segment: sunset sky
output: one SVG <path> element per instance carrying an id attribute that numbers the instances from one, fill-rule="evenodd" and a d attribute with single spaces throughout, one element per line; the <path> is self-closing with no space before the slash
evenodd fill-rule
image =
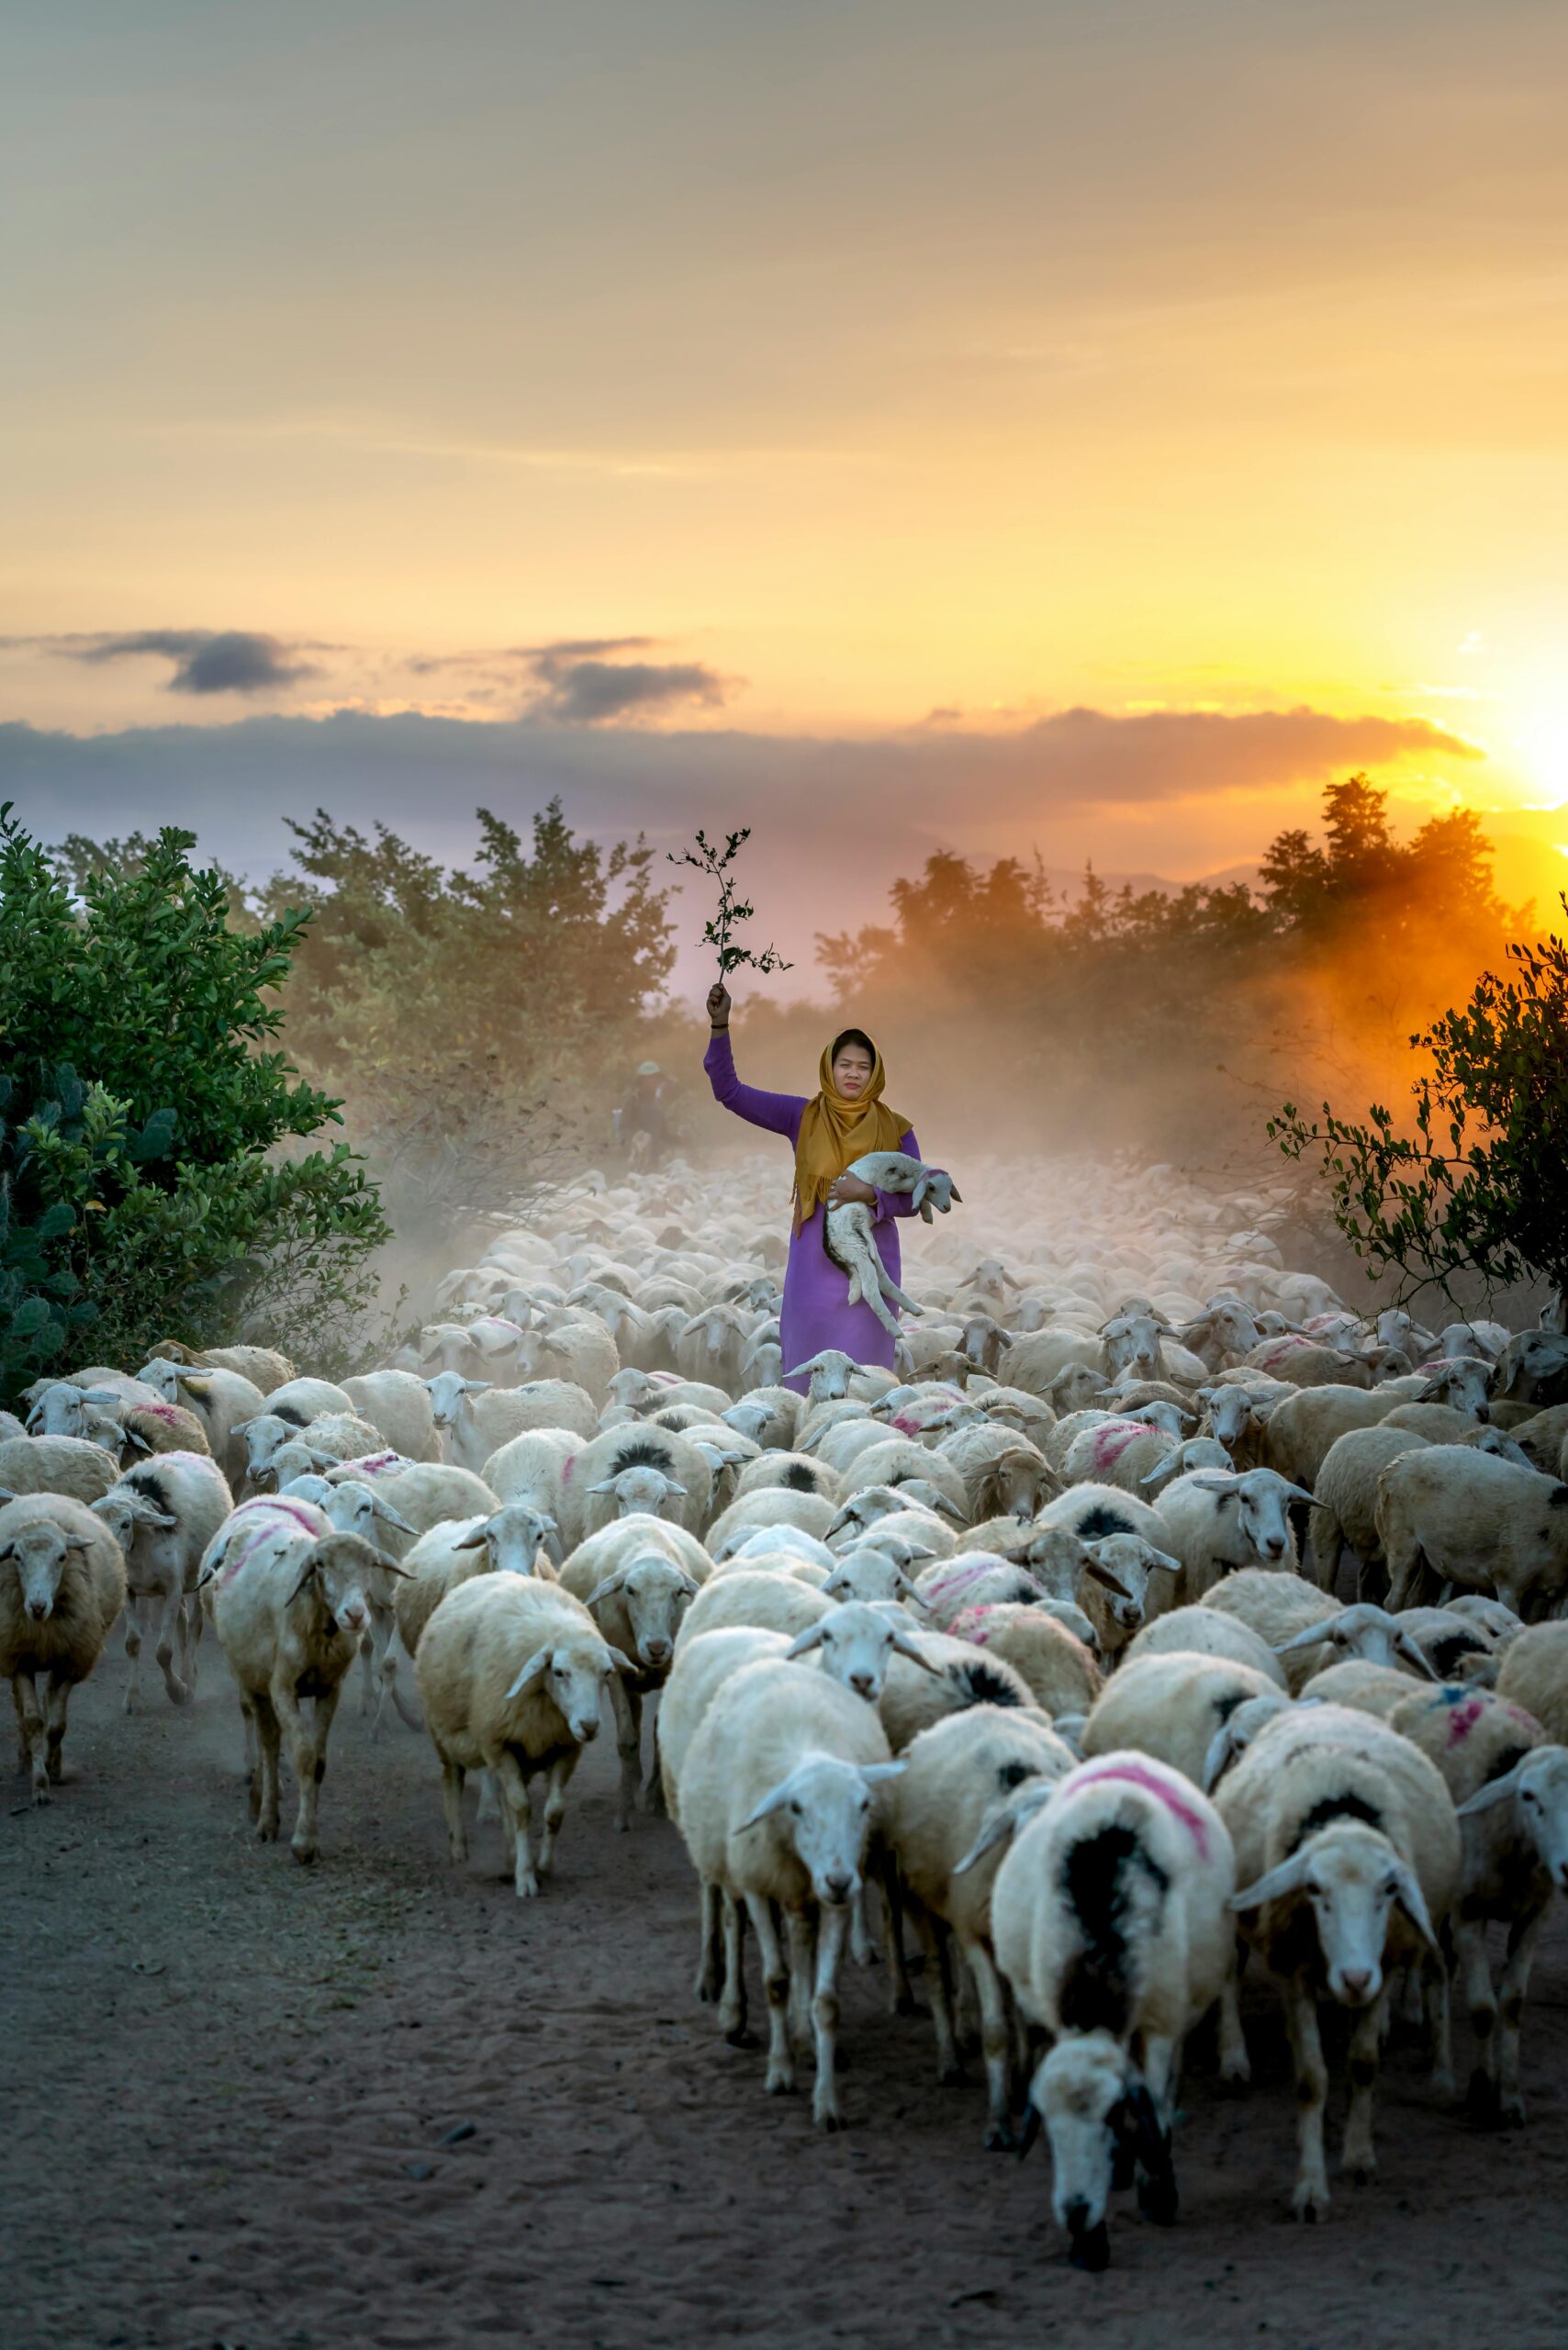
<path id="1" fill-rule="evenodd" d="M 1568 733 L 1568 13 L 1560 5 L 1036 0 L 61 0 L 8 19 L 0 98 L 7 361 L 0 383 L 0 789 L 45 835 L 189 821 L 215 851 L 260 871 L 284 860 L 281 815 L 327 806 L 461 856 L 479 800 L 519 818 L 558 788 L 580 822 L 677 837 L 695 821 L 754 822 L 790 938 L 846 917 L 932 845 L 1188 877 L 1244 863 L 1351 765 L 1394 787 L 1405 822 L 1463 797 L 1522 840 L 1567 837 Z"/>

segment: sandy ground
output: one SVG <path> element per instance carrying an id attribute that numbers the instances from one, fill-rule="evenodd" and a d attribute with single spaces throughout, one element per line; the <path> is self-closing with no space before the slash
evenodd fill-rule
<path id="1" fill-rule="evenodd" d="M 323 1857 L 313 1872 L 253 1841 L 244 1814 L 237 1707 L 209 1642 L 196 1703 L 125 1718 L 118 1638 L 98 1677 L 77 1699 L 57 1799 L 35 1815 L 18 1778 L 0 1826 L 3 2064 L 7 2111 L 0 2146 L 6 2350 L 309 2350 L 309 2345 L 674 2344 L 905 2345 L 1164 2343 L 1174 2331 L 1206 2344 L 1561 2345 L 1568 2336 L 1568 1922 L 1561 1902 L 1536 1972 L 1526 2031 L 1527 2130 L 1486 2136 L 1434 2106 L 1412 2053 L 1394 2053 L 1379 2097 L 1380 2181 L 1340 2190 L 1327 2225 L 1304 2231 L 1288 2217 L 1294 2133 L 1282 2042 L 1266 1985 L 1249 1990 L 1259 2083 L 1242 2102 L 1221 2099 L 1201 2051 L 1190 2067 L 1178 2155 L 1183 2217 L 1174 2232 L 1144 2226 L 1128 2199 L 1113 2224 L 1113 2269 L 1097 2278 L 1070 2269 L 1049 2214 L 1047 2164 L 982 2153 L 980 2089 L 937 2087 L 927 2021 L 886 2014 L 880 1968 L 848 1985 L 845 2134 L 818 2137 L 805 2098 L 766 2099 L 758 2054 L 727 2049 L 690 1995 L 695 1907 L 678 1840 L 663 1821 L 613 1832 L 608 1742 L 578 1772 L 555 1879 L 540 1903 L 521 1906 L 500 1880 L 498 1832 L 480 1830 L 465 1873 L 449 1866 L 429 1745 L 399 1724 L 372 1746 L 352 1695 L 341 1709 L 322 1804 Z"/>

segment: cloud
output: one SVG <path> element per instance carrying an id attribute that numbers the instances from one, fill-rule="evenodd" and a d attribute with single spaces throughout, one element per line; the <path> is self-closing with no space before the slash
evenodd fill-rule
<path id="1" fill-rule="evenodd" d="M 946 725 L 859 739 L 566 722 L 536 708 L 509 722 L 342 711 L 324 718 L 260 715 L 214 726 L 172 725 L 84 736 L 0 724 L 0 798 L 15 800 L 20 821 L 47 839 L 183 823 L 227 867 L 262 878 L 286 865 L 290 845 L 281 820 L 320 807 L 364 828 L 379 820 L 443 862 L 466 864 L 476 846 L 475 808 L 484 804 L 521 828 L 556 794 L 577 832 L 604 842 L 644 831 L 658 848 L 680 848 L 697 829 L 755 828 L 745 878 L 764 927 L 812 986 L 814 935 L 883 916 L 888 887 L 939 846 L 979 856 L 1037 851 L 1050 867 L 1193 875 L 1254 858 L 1282 825 L 1315 822 L 1310 792 L 1348 771 L 1416 760 L 1428 771 L 1479 760 L 1474 745 L 1421 717 L 1334 716 L 1309 709 L 1226 714 L 1173 710 L 1123 717 L 1079 708 L 1007 731 Z M 689 894 L 675 909 L 683 942 L 701 926 Z"/>
<path id="2" fill-rule="evenodd" d="M 516 655 L 535 663 L 558 659 L 568 660 L 594 657 L 621 652 L 647 650 L 661 641 L 643 634 L 627 636 L 558 640 L 536 645 L 514 648 Z"/>
<path id="3" fill-rule="evenodd" d="M 317 666 L 295 657 L 303 649 L 260 632 L 157 629 L 140 632 L 6 640 L 12 644 L 27 643 L 94 666 L 128 658 L 160 657 L 175 664 L 164 689 L 198 696 L 229 692 L 246 694 L 273 690 L 319 674 Z"/>
<path id="4" fill-rule="evenodd" d="M 532 665 L 543 688 L 531 708 L 539 715 L 560 723 L 597 725 L 636 712 L 663 709 L 678 703 L 694 702 L 713 708 L 723 704 L 729 683 L 703 663 L 609 662 L 599 658 L 569 658 L 564 649 L 537 655 Z"/>

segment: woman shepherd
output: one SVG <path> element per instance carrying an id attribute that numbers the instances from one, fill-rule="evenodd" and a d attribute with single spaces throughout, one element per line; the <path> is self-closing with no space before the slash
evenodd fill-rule
<path id="1" fill-rule="evenodd" d="M 846 1171 L 853 1160 L 873 1150 L 898 1150 L 918 1158 L 920 1147 L 905 1118 L 881 1102 L 885 1077 L 879 1051 L 861 1029 L 847 1027 L 823 1051 L 819 1090 L 811 1099 L 756 1090 L 738 1080 L 729 1036 L 731 997 L 721 980 L 711 989 L 706 1002 L 712 1035 L 703 1063 L 716 1101 L 745 1122 L 786 1137 L 795 1150 L 794 1220 L 783 1292 L 780 1343 L 787 1373 L 826 1348 L 842 1349 L 859 1364 L 894 1368 L 894 1339 L 865 1303 L 847 1303 L 847 1276 L 825 1253 L 823 1225 L 825 1203 L 863 1202 L 875 1207 L 875 1242 L 888 1273 L 897 1282 L 902 1266 L 894 1219 L 913 1214 L 912 1198 L 882 1192 Z M 802 1392 L 810 1382 L 787 1376 L 784 1384 Z"/>

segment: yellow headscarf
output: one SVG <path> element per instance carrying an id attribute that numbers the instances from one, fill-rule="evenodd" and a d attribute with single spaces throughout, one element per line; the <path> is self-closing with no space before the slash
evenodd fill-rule
<path id="1" fill-rule="evenodd" d="M 833 1082 L 833 1043 L 823 1048 L 819 1068 L 820 1091 L 806 1104 L 798 1136 L 793 1199 L 795 1229 L 811 1217 L 838 1176 L 858 1157 L 873 1151 L 896 1149 L 908 1129 L 908 1121 L 879 1101 L 886 1079 L 880 1053 L 873 1045 L 873 1068 L 864 1092 L 853 1100 L 839 1093 Z"/>

